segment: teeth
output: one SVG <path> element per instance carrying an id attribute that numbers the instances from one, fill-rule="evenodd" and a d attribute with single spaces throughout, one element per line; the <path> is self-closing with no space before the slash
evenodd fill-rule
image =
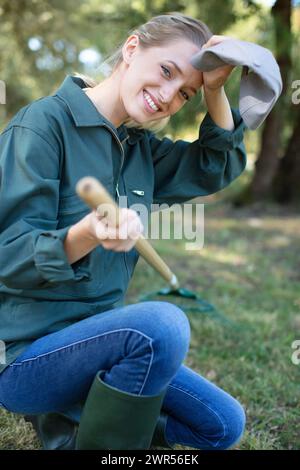
<path id="1" fill-rule="evenodd" d="M 155 104 L 149 95 L 144 91 L 143 93 L 145 98 L 150 106 L 154 111 L 158 111 L 159 109 Z"/>
<path id="2" fill-rule="evenodd" d="M 144 91 L 144 96 L 150 106 L 153 110 L 158 111 L 159 108 L 157 107 L 149 95 L 145 92 Z"/>

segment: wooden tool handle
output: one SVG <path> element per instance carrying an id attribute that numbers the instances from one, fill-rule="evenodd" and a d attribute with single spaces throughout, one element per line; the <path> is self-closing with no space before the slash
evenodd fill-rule
<path id="1" fill-rule="evenodd" d="M 98 213 L 105 213 L 108 220 L 113 224 L 117 226 L 119 225 L 119 207 L 115 202 L 107 191 L 97 179 L 93 177 L 84 177 L 77 182 L 76 189 L 77 193 L 86 204 Z M 170 284 L 172 288 L 177 289 L 179 286 L 178 281 L 176 276 L 158 254 L 152 246 L 141 233 L 136 242 L 135 247 L 142 257 Z"/>

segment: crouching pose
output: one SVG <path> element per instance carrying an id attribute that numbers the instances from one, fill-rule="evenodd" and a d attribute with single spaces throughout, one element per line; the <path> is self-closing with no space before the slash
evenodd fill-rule
<path id="1" fill-rule="evenodd" d="M 178 444 L 199 449 L 226 449 L 235 445 L 244 433 L 245 413 L 238 401 L 184 364 L 189 349 L 190 327 L 188 318 L 181 309 L 169 302 L 153 301 L 124 305 L 123 301 L 139 255 L 134 247 L 137 237 L 144 229 L 140 216 L 129 206 L 142 202 L 150 211 L 152 203 L 182 203 L 196 197 L 215 193 L 230 184 L 245 169 L 246 155 L 243 141 L 245 125 L 238 110 L 230 107 L 223 87 L 233 68 L 227 65 L 205 74 L 192 67 L 189 59 L 201 49 L 226 40 L 225 36 L 213 36 L 208 27 L 200 21 L 178 13 L 170 13 L 153 18 L 133 31 L 114 55 L 111 73 L 98 83 L 77 74 L 67 76 L 57 91 L 22 108 L 7 125 L 0 137 L 0 338 L 6 346 L 6 363 L 1 365 L 0 384 L 0 404 L 6 410 L 23 414 L 35 427 L 45 449 L 148 449 L 152 446 L 171 447 Z M 193 142 L 181 140 L 174 142 L 166 137 L 161 140 L 154 134 L 201 89 L 208 109 L 199 129 L 199 138 Z M 121 222 L 117 230 L 95 211 L 91 211 L 75 193 L 76 182 L 84 176 L 95 176 L 116 200 L 127 195 L 129 208 L 121 208 Z"/>

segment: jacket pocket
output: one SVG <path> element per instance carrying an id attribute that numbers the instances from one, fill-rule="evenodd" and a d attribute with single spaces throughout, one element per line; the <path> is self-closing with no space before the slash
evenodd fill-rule
<path id="1" fill-rule="evenodd" d="M 104 281 L 103 279 L 107 262 L 107 251 L 100 245 L 82 258 L 71 265 L 75 274 L 75 278 L 69 281 L 62 283 L 47 283 L 43 288 L 47 294 L 47 296 L 55 300 L 87 299 L 98 296 L 101 292 Z"/>
<path id="2" fill-rule="evenodd" d="M 46 286 L 56 299 L 59 298 L 62 300 L 64 299 L 97 297 L 102 288 L 107 258 L 107 251 L 100 244 L 81 259 L 71 265 L 75 273 L 75 279 L 64 283 L 55 284 Z M 58 228 L 62 228 L 76 224 L 91 211 L 90 207 L 76 194 L 60 198 L 58 213 Z"/>
<path id="3" fill-rule="evenodd" d="M 153 193 L 152 189 L 148 188 L 142 188 L 138 185 L 129 185 L 127 188 L 128 207 L 136 211 L 139 215 L 141 219 L 144 226 L 145 227 L 148 222 L 149 218 L 151 214 L 151 206 L 153 198 Z"/>
<path id="4" fill-rule="evenodd" d="M 151 212 L 151 208 L 153 193 L 152 189 L 148 187 L 141 187 L 137 184 L 135 185 L 131 184 L 126 187 L 128 202 L 128 208 L 135 210 L 138 214 L 143 224 L 144 228 L 144 236 L 147 238 L 146 236 L 148 232 L 148 227 L 150 220 Z M 129 278 L 130 279 L 132 277 L 134 270 L 139 258 L 139 253 L 134 246 L 129 252 L 124 252 L 125 262 Z"/>
<path id="5" fill-rule="evenodd" d="M 147 233 L 147 228 L 150 221 L 151 213 L 151 205 L 153 201 L 153 188 L 148 186 L 140 187 L 142 185 L 134 184 L 136 185 L 130 184 L 132 185 L 128 185 L 127 191 L 128 199 L 128 207 L 136 211 L 139 215 L 145 228 L 145 232 Z"/>
<path id="6" fill-rule="evenodd" d="M 70 214 L 80 212 L 85 209 L 87 208 L 87 206 L 83 200 L 76 194 L 72 194 L 72 195 L 61 197 L 59 203 L 59 211 L 58 209 L 59 214 Z"/>
<path id="7" fill-rule="evenodd" d="M 58 211 L 58 217 L 59 223 L 62 227 L 74 224 L 76 223 L 88 213 L 91 211 L 91 208 L 75 193 L 68 196 L 60 197 Z M 113 184 L 112 180 L 106 182 L 101 182 L 104 186 L 108 192 L 112 192 Z"/>

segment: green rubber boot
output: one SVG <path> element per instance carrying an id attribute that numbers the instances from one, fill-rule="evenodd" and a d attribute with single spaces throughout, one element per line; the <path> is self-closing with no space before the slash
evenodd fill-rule
<path id="1" fill-rule="evenodd" d="M 24 417 L 25 421 L 30 422 L 35 430 L 44 450 L 74 450 L 78 428 L 78 420 L 72 419 L 61 413 L 48 413 L 37 415 L 25 415 Z M 166 441 L 166 424 L 168 415 L 162 411 L 161 412 L 157 420 L 155 430 L 152 439 L 150 448 L 162 447 L 172 449 L 173 447 Z"/>
<path id="2" fill-rule="evenodd" d="M 31 423 L 42 445 L 43 450 L 74 450 L 78 428 L 81 417 L 83 405 L 78 403 L 71 413 L 69 409 L 67 414 L 56 412 L 47 413 L 36 415 L 25 415 L 24 420 Z M 166 425 L 168 416 L 165 412 L 161 411 L 157 420 L 150 447 L 149 449 L 159 447 L 168 448 L 172 449 L 173 447 L 166 441 Z"/>
<path id="3" fill-rule="evenodd" d="M 25 421 L 30 422 L 35 430 L 44 450 L 74 450 L 75 448 L 76 437 L 78 428 L 78 424 L 70 418 L 60 413 L 52 412 L 54 413 L 48 413 L 36 415 L 25 415 L 24 417 Z"/>
<path id="4" fill-rule="evenodd" d="M 164 397 L 166 393 L 166 389 L 158 395 L 149 396 L 141 395 L 136 395 L 117 389 L 106 383 L 102 380 L 105 371 L 101 370 L 96 375 L 91 387 L 85 403 L 78 430 L 76 445 L 76 450 L 87 449 L 101 450 L 149 449 L 159 416 Z"/>
<path id="5" fill-rule="evenodd" d="M 166 438 L 166 427 L 168 415 L 165 412 L 161 411 L 157 421 L 156 425 L 151 444 L 151 448 L 160 447 L 173 449 L 174 447 L 173 445 L 169 444 L 169 443 Z"/>

